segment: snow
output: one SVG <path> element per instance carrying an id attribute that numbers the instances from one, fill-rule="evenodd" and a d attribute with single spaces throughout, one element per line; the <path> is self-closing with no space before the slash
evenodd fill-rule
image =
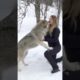
<path id="1" fill-rule="evenodd" d="M 39 46 L 36 47 L 32 49 L 30 49 L 28 54 L 25 58 L 24 60 L 26 64 L 27 62 L 28 66 L 23 66 L 22 64 L 18 65 L 22 67 L 22 71 L 20 72 L 18 72 L 18 80 L 62 80 L 62 62 L 58 63 L 60 70 L 58 73 L 51 74 L 50 72 L 52 69 L 50 65 L 46 59 L 45 60 L 44 53 L 46 50 L 45 48 L 39 45 Z M 27 11 L 26 16 L 23 20 L 23 22 L 21 26 L 20 31 L 18 34 L 18 41 L 22 38 L 32 30 L 36 24 L 36 20 L 34 10 L 34 6 L 32 4 L 28 7 Z M 61 31 L 59 39 L 61 44 L 62 44 L 62 13 L 61 11 L 60 22 L 59 27 Z M 56 14 L 55 8 L 54 11 L 53 10 L 54 9 L 50 8 L 49 12 L 48 10 L 48 15 L 47 19 L 49 18 L 52 13 L 52 10 L 53 11 L 53 14 L 57 15 Z M 62 50 L 58 53 L 57 57 L 58 57 L 62 56 Z"/>

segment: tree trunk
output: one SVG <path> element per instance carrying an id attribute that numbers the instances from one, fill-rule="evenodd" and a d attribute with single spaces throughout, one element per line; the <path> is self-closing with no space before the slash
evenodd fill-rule
<path id="1" fill-rule="evenodd" d="M 57 27 L 59 24 L 59 20 L 61 8 L 61 1 L 60 0 L 56 0 L 59 2 L 57 2 L 58 10 L 57 21 Z"/>
<path id="2" fill-rule="evenodd" d="M 40 21 L 40 1 L 39 0 L 35 0 L 35 11 L 37 23 Z"/>

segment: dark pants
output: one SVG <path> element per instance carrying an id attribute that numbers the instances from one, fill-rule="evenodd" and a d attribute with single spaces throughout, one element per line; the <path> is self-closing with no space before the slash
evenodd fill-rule
<path id="1" fill-rule="evenodd" d="M 55 48 L 51 50 L 47 50 L 44 54 L 44 55 L 47 59 L 51 65 L 53 69 L 57 69 L 58 67 L 56 60 L 56 56 L 57 54 L 61 49 L 61 47 L 53 47 Z"/>

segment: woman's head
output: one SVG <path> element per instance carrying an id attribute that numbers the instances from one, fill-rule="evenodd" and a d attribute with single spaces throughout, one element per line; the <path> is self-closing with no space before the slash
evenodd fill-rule
<path id="1" fill-rule="evenodd" d="M 51 15 L 49 19 L 49 31 L 51 34 L 53 30 L 57 25 L 57 17 L 55 15 Z"/>
<path id="2" fill-rule="evenodd" d="M 51 15 L 49 19 L 49 25 L 52 27 L 57 24 L 57 20 L 56 16 L 52 15 Z"/>

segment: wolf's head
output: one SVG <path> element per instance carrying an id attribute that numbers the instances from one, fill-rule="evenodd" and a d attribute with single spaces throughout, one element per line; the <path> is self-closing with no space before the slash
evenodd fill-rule
<path id="1" fill-rule="evenodd" d="M 38 24 L 38 26 L 43 28 L 47 28 L 48 23 L 49 22 L 45 20 L 41 20 Z"/>
<path id="2" fill-rule="evenodd" d="M 41 36 L 45 36 L 47 34 L 48 30 L 48 21 L 44 20 L 40 20 L 40 22 L 36 25 L 38 26 L 36 26 L 39 32 L 39 36 L 41 33 Z"/>

